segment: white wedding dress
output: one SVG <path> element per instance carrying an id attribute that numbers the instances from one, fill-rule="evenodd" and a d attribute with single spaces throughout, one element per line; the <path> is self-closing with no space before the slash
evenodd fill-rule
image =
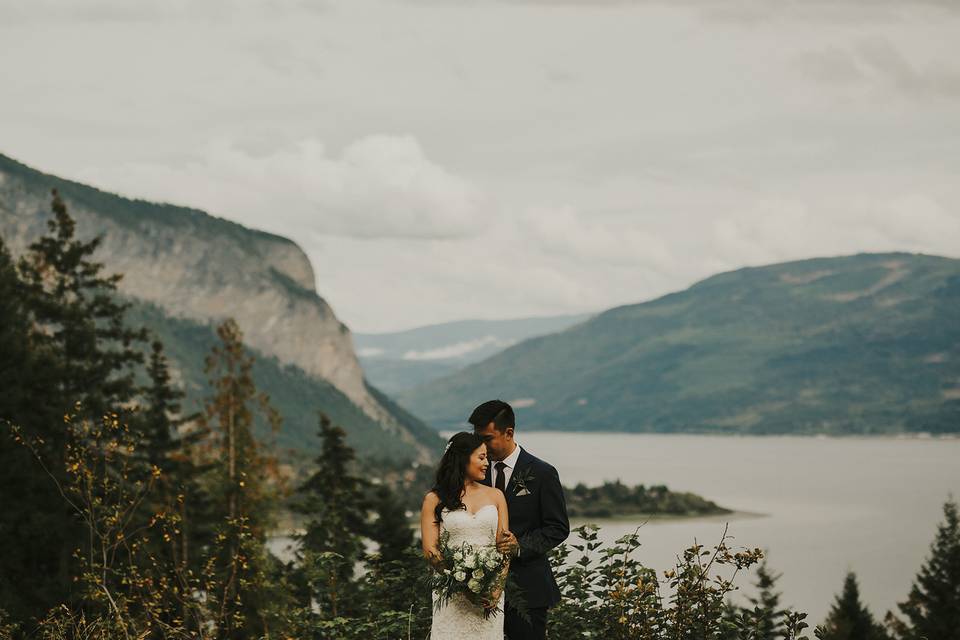
<path id="1" fill-rule="evenodd" d="M 484 619 L 482 609 L 469 601 L 459 593 L 438 610 L 434 608 L 430 640 L 503 640 L 504 617 L 503 619 L 504 597 L 502 594 L 499 603 L 500 612 Z M 490 504 L 480 508 L 475 515 L 463 510 L 451 512 L 443 509 L 440 528 L 441 534 L 445 531 L 449 531 L 449 545 L 454 546 L 466 542 L 472 545 L 495 545 L 498 522 L 498 513 L 496 505 Z"/>

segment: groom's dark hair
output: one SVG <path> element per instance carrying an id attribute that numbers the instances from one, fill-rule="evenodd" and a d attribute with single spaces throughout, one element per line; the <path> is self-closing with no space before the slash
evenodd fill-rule
<path id="1" fill-rule="evenodd" d="M 509 427 L 515 428 L 515 416 L 512 407 L 507 403 L 501 400 L 490 400 L 476 407 L 467 421 L 476 428 L 482 428 L 493 421 L 496 430 L 502 433 Z"/>

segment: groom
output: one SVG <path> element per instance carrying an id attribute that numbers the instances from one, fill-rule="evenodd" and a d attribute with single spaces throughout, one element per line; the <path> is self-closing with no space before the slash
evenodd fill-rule
<path id="1" fill-rule="evenodd" d="M 510 576 L 521 590 L 528 619 L 524 620 L 507 601 L 504 624 L 507 640 L 539 640 L 545 638 L 548 609 L 560 601 L 560 593 L 550 567 L 547 553 L 566 539 L 569 533 L 569 524 L 563 491 L 556 469 L 523 449 L 514 441 L 515 421 L 514 412 L 508 403 L 492 399 L 478 406 L 467 420 L 473 425 L 475 433 L 484 438 L 492 464 L 488 469 L 486 483 L 501 490 L 505 494 L 509 517 L 510 530 L 498 542 L 498 548 L 514 555 L 510 568 Z"/>

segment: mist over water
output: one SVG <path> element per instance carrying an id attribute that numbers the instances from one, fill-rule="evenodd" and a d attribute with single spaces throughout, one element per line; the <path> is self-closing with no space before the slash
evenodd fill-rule
<path id="1" fill-rule="evenodd" d="M 659 571 L 672 567 L 677 554 L 695 541 L 710 546 L 719 541 L 726 521 L 730 521 L 731 546 L 760 547 L 767 550 L 770 568 L 784 574 L 778 583 L 783 603 L 807 612 L 812 626 L 822 621 L 850 568 L 858 574 L 863 600 L 878 619 L 906 597 L 912 580 L 926 556 L 948 495 L 960 496 L 960 439 L 745 437 L 636 434 L 519 432 L 516 439 L 529 451 L 556 466 L 566 487 L 581 482 L 592 486 L 618 478 L 627 484 L 665 484 L 672 490 L 694 492 L 741 513 L 722 517 L 650 520 L 641 528 L 639 560 Z M 602 540 L 611 541 L 634 530 L 645 519 L 633 518 L 600 522 Z M 753 573 L 737 577 L 741 593 L 752 594 Z"/>

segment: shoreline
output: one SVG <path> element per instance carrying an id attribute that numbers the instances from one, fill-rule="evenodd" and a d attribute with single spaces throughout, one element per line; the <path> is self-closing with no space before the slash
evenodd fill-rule
<path id="1" fill-rule="evenodd" d="M 630 522 L 649 523 L 664 523 L 668 522 L 700 520 L 709 521 L 729 521 L 770 517 L 770 514 L 737 510 L 732 510 L 726 513 L 707 514 L 626 514 L 600 518 L 593 518 L 574 516 L 570 518 L 571 528 L 588 524 L 595 524 L 599 525 Z M 292 528 L 278 528 L 268 533 L 268 538 L 289 537 L 299 533 L 303 533 L 304 529 L 296 527 Z M 419 528 L 419 523 L 411 519 L 410 528 Z"/>
<path id="2" fill-rule="evenodd" d="M 770 514 L 737 510 L 733 510 L 727 513 L 711 514 L 638 514 L 634 515 L 628 514 L 614 516 L 603 518 L 590 518 L 577 516 L 570 518 L 571 528 L 585 524 L 593 524 L 602 525 L 606 523 L 615 523 L 636 522 L 664 523 L 678 521 L 702 520 L 707 521 L 729 521 L 769 517 Z"/>
<path id="3" fill-rule="evenodd" d="M 567 430 L 526 428 L 517 437 L 518 442 L 522 441 L 523 434 L 544 435 L 617 436 L 625 435 L 640 436 L 674 437 L 679 436 L 697 437 L 787 439 L 808 440 L 884 440 L 923 441 L 960 440 L 960 433 L 941 433 L 919 432 L 914 433 L 840 434 L 744 433 L 700 432 L 655 432 L 651 431 L 581 430 Z M 436 431 L 441 437 L 449 437 L 457 432 L 445 428 Z"/>

